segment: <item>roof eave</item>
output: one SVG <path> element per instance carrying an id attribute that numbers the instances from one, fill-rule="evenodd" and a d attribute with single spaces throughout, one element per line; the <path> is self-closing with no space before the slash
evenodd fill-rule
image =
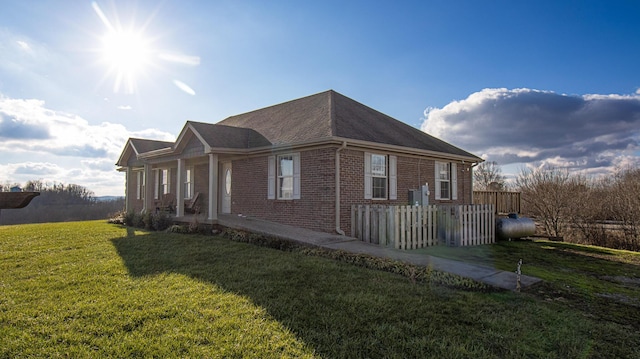
<path id="1" fill-rule="evenodd" d="M 173 147 L 165 147 L 167 148 L 163 148 L 146 152 L 137 155 L 138 160 L 139 159 L 148 159 L 158 157 L 165 155 L 169 155 L 173 153 Z"/>

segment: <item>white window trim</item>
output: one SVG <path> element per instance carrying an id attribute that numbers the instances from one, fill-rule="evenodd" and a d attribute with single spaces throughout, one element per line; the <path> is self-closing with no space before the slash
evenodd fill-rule
<path id="1" fill-rule="evenodd" d="M 141 200 L 139 199 L 144 199 L 145 195 L 144 196 L 145 191 L 144 178 L 144 171 L 137 171 L 137 175 L 136 194 L 136 199 Z"/>
<path id="2" fill-rule="evenodd" d="M 184 199 L 191 199 L 193 196 L 194 191 L 192 190 L 194 189 L 193 185 L 194 167 L 192 166 L 188 166 L 185 170 L 185 178 L 183 186 L 184 192 Z"/>
<path id="3" fill-rule="evenodd" d="M 386 161 L 386 167 L 385 171 L 387 180 L 387 187 L 386 191 L 387 197 L 383 198 L 373 198 L 373 178 L 377 176 L 372 175 L 372 155 L 381 155 L 382 154 L 365 152 L 364 155 L 364 198 L 374 200 L 397 200 L 397 156 L 388 155 Z"/>
<path id="4" fill-rule="evenodd" d="M 154 174 L 154 199 L 159 199 L 159 195 L 160 179 L 160 171 L 159 169 L 155 169 L 153 170 Z"/>
<path id="5" fill-rule="evenodd" d="M 435 161 L 435 200 L 458 200 L 457 191 L 457 164 L 452 162 L 441 162 Z M 445 166 L 449 171 L 449 177 L 448 181 L 441 181 L 439 171 L 441 166 Z M 441 198 L 441 187 L 443 182 L 448 182 L 449 188 L 449 194 L 450 194 L 448 198 Z"/>
<path id="6" fill-rule="evenodd" d="M 268 199 L 289 200 L 301 199 L 300 172 L 300 153 L 287 153 L 285 154 L 281 154 L 277 156 L 273 155 L 268 157 Z M 291 156 L 293 160 L 293 193 L 291 198 L 279 198 L 278 183 L 277 159 L 282 156 Z"/>
<path id="7" fill-rule="evenodd" d="M 161 175 L 162 179 L 161 181 L 162 193 L 164 195 L 170 193 L 171 188 L 170 186 L 170 182 L 171 172 L 169 168 L 165 169 L 162 169 Z"/>

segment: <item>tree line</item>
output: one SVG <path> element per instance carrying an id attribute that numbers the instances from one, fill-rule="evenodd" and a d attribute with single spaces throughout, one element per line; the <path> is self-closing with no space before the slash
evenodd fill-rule
<path id="1" fill-rule="evenodd" d="M 31 180 L 22 185 L 15 183 L 0 184 L 0 192 L 8 192 L 14 187 L 19 187 L 24 191 L 40 192 L 39 196 L 35 197 L 28 206 L 20 209 L 2 209 L 0 215 L 0 225 L 32 223 L 75 221 L 103 219 L 109 218 L 124 208 L 124 198 L 102 201 L 95 197 L 94 193 L 85 187 L 75 184 L 51 183 L 40 180 Z"/>
<path id="2" fill-rule="evenodd" d="M 547 167 L 535 169 L 526 168 L 521 170 L 512 185 L 507 184 L 499 166 L 494 162 L 485 162 L 474 168 L 474 190 L 501 190 L 507 188 L 521 192 L 522 198 L 523 213 L 536 219 L 543 234 L 554 237 L 562 237 L 568 241 L 607 247 L 640 251 L 640 167 L 618 170 L 613 176 L 590 178 L 578 173 L 573 173 L 566 169 Z"/>

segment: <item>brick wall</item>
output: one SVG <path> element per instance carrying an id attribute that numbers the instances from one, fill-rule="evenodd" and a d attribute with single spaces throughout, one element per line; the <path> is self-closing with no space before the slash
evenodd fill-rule
<path id="1" fill-rule="evenodd" d="M 298 152 L 300 156 L 300 175 L 301 198 L 297 200 L 267 200 L 268 186 L 268 156 L 237 159 L 232 162 L 232 197 L 231 212 L 330 233 L 335 233 L 335 174 L 334 176 L 336 147 L 324 148 Z M 427 181 L 431 191 L 429 202 L 435 204 L 435 159 L 397 155 L 397 200 L 364 200 L 364 150 L 345 149 L 340 152 L 341 180 L 341 210 L 340 215 L 341 229 L 350 235 L 351 213 L 351 204 L 364 204 L 403 205 L 408 204 L 408 190 L 418 189 Z M 200 192 L 198 204 L 203 215 L 208 215 L 208 190 L 209 170 L 208 163 L 194 164 L 194 192 Z M 470 165 L 458 163 L 458 201 L 438 201 L 438 203 L 471 203 L 472 183 Z M 127 181 L 129 192 L 133 197 L 132 206 L 137 210 L 142 210 L 142 200 L 136 200 L 137 175 L 134 171 L 132 180 Z M 177 182 L 177 168 L 173 167 L 171 171 L 171 193 L 176 194 Z"/>
<path id="2" fill-rule="evenodd" d="M 233 161 L 232 184 L 232 213 L 258 217 L 267 220 L 331 233 L 335 233 L 335 177 L 334 172 L 336 147 L 300 152 L 301 170 L 301 200 L 267 200 L 268 156 Z M 431 191 L 429 202 L 435 205 L 435 159 L 397 156 L 397 171 L 398 177 L 397 200 L 364 200 L 364 151 L 346 149 L 340 152 L 341 168 L 341 229 L 350 235 L 351 213 L 351 205 L 358 204 L 408 205 L 408 190 L 418 188 L 427 181 Z M 468 165 L 458 164 L 458 201 L 439 201 L 436 203 L 471 203 L 471 177 Z"/>
<path id="3" fill-rule="evenodd" d="M 327 232 L 333 232 L 335 225 L 333 211 L 335 204 L 335 177 L 333 173 L 335 164 L 335 149 L 318 149 L 300 152 L 300 176 L 301 198 L 297 200 L 268 200 L 268 156 L 236 160 L 232 164 L 232 213 L 258 217 L 267 220 Z"/>

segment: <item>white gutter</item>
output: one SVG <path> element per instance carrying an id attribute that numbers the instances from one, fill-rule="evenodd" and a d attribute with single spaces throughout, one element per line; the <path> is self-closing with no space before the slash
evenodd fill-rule
<path id="1" fill-rule="evenodd" d="M 335 202 L 335 230 L 339 235 L 346 236 L 345 232 L 341 230 L 340 225 L 341 227 L 341 222 L 340 218 L 341 218 L 340 212 L 341 208 L 340 203 L 340 152 L 347 147 L 347 142 L 343 141 L 342 145 L 336 150 L 335 167 L 335 185 L 336 189 Z"/>

